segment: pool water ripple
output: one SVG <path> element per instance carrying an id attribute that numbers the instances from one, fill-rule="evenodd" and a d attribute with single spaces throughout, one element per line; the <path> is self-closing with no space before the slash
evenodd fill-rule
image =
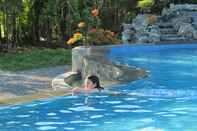
<path id="1" fill-rule="evenodd" d="M 12 106 L 0 107 L 0 131 L 11 131 L 15 130 L 24 131 L 43 131 L 47 130 L 70 131 L 187 131 L 197 131 L 197 102 L 196 104 L 197 96 L 197 45 L 193 44 L 181 45 L 143 45 L 115 47 L 112 48 L 107 55 L 108 58 L 116 63 L 129 66 L 135 66 L 141 68 L 147 69 L 150 73 L 147 78 L 124 84 L 113 85 L 110 89 L 112 91 L 124 93 L 126 95 L 116 96 L 106 92 L 102 93 L 82 94 L 71 96 L 56 97 L 52 99 L 36 101 L 30 103 Z"/>

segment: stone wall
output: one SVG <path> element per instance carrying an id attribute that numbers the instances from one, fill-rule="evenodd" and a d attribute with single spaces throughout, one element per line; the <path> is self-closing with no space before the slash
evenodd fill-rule
<path id="1" fill-rule="evenodd" d="M 181 5 L 175 5 L 171 4 L 169 9 L 163 9 L 162 14 L 159 16 L 152 15 L 148 14 L 141 14 L 136 17 L 131 24 L 123 24 L 122 41 L 123 39 L 124 43 L 129 43 L 130 41 L 138 43 L 158 43 L 164 41 L 176 41 L 174 42 L 181 41 L 192 41 L 197 40 L 197 5 L 191 5 L 187 4 Z"/>
<path id="2" fill-rule="evenodd" d="M 87 56 L 90 55 L 90 47 L 84 47 L 86 46 L 82 47 L 76 47 L 72 49 L 72 72 L 79 72 L 77 71 L 81 72 L 83 68 L 82 63 L 83 65 L 82 61 L 83 63 L 82 59 L 85 57 L 83 56 Z"/>
<path id="3" fill-rule="evenodd" d="M 89 75 L 96 75 L 103 81 L 109 81 L 124 82 L 128 82 L 144 77 L 146 77 L 148 73 L 145 70 L 134 67 L 130 67 L 121 65 L 118 65 L 111 61 L 106 58 L 106 54 L 110 48 L 110 46 L 106 46 L 102 47 L 78 47 L 73 49 L 73 55 L 72 64 L 76 64 L 77 65 L 72 65 L 72 71 L 76 72 L 77 71 L 81 73 L 83 79 Z"/>

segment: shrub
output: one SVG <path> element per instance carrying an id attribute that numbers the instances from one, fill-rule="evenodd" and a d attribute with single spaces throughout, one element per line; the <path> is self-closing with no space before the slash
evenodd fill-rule
<path id="1" fill-rule="evenodd" d="M 122 42 L 120 40 L 116 38 L 116 34 L 113 32 L 109 30 L 99 29 L 90 29 L 92 30 L 88 31 L 87 35 L 87 39 L 86 41 L 88 45 L 99 45 L 114 44 L 118 44 Z"/>
<path id="2" fill-rule="evenodd" d="M 99 15 L 99 9 L 97 8 L 95 8 L 90 12 L 93 19 L 95 23 L 94 28 L 90 27 L 93 25 L 87 23 L 87 24 L 83 21 L 79 22 L 77 26 L 78 26 L 77 30 L 76 32 L 78 33 L 73 34 L 73 35 L 67 42 L 68 45 L 97 45 L 112 44 L 116 44 L 122 42 L 116 38 L 116 34 L 113 32 L 109 30 L 106 30 L 98 28 L 99 24 L 100 26 Z"/>

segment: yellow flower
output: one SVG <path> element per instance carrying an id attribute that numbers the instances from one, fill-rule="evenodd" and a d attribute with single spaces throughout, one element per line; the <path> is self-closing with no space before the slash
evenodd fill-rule
<path id="1" fill-rule="evenodd" d="M 73 38 L 70 38 L 67 42 L 68 45 L 70 45 L 74 44 L 77 40 L 76 39 L 72 37 Z"/>
<path id="2" fill-rule="evenodd" d="M 99 14 L 99 10 L 95 8 L 95 9 L 92 10 L 91 13 L 93 17 L 97 17 Z"/>
<path id="3" fill-rule="evenodd" d="M 76 33 L 72 35 L 74 36 L 70 38 L 67 42 L 68 45 L 71 45 L 77 42 L 78 41 L 83 39 L 83 35 L 79 32 Z"/>
<path id="4" fill-rule="evenodd" d="M 80 22 L 78 25 L 79 28 L 82 28 L 86 26 L 85 22 Z"/>
<path id="5" fill-rule="evenodd" d="M 80 32 L 78 32 L 74 34 L 73 37 L 74 38 L 77 40 L 81 40 L 83 36 Z"/>

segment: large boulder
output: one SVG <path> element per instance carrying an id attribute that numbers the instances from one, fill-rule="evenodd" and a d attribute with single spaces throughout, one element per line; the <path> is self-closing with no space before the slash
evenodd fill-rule
<path id="1" fill-rule="evenodd" d="M 197 22 L 193 22 L 192 25 L 197 31 Z"/>
<path id="2" fill-rule="evenodd" d="M 168 9 L 163 9 L 162 14 L 160 18 L 160 20 L 164 22 L 168 22 L 170 20 L 174 18 L 178 15 L 178 12 L 176 11 L 172 11 Z"/>
<path id="3" fill-rule="evenodd" d="M 149 38 L 148 34 L 146 34 L 136 33 L 135 38 L 136 38 L 136 42 L 139 43 L 148 43 L 149 42 Z"/>
<path id="4" fill-rule="evenodd" d="M 149 35 L 149 39 L 148 42 L 151 43 L 155 43 L 160 42 L 160 35 L 155 33 L 153 33 Z"/>
<path id="5" fill-rule="evenodd" d="M 193 33 L 193 39 L 197 40 L 197 31 L 196 29 Z"/>
<path id="6" fill-rule="evenodd" d="M 189 16 L 183 15 L 178 17 L 177 17 L 173 19 L 172 20 L 172 25 L 174 25 L 175 29 L 178 31 L 183 24 L 184 23 L 190 23 L 188 24 L 192 23 L 192 18 Z"/>
<path id="7" fill-rule="evenodd" d="M 130 24 L 126 25 L 125 24 L 125 28 L 133 28 L 134 31 L 132 35 L 130 31 L 125 30 L 125 32 L 123 32 L 123 36 L 122 39 L 126 41 L 126 40 L 130 39 L 131 35 L 135 40 L 136 42 L 141 43 L 153 43 L 163 41 L 167 39 L 162 39 L 168 37 L 172 37 L 168 39 L 167 40 L 172 41 L 178 41 L 181 39 L 192 40 L 197 39 L 197 5 L 193 4 L 177 4 L 179 5 L 170 4 L 170 8 L 163 9 L 162 14 L 161 16 L 157 16 L 148 14 L 142 14 L 137 16 L 133 21 L 132 26 Z"/>
<path id="8" fill-rule="evenodd" d="M 175 10 L 189 11 L 197 11 L 197 5 L 195 4 L 179 4 L 173 5 L 175 4 L 170 4 L 170 9 Z"/>
<path id="9" fill-rule="evenodd" d="M 127 29 L 123 31 L 122 34 L 122 39 L 123 43 L 129 43 L 129 42 L 134 40 L 134 37 L 135 31 Z"/>
<path id="10" fill-rule="evenodd" d="M 129 24 L 123 23 L 121 27 L 122 27 L 122 39 L 123 43 L 131 43 L 129 42 L 134 41 L 135 38 L 134 37 L 136 32 L 135 29 L 134 29 L 132 24 Z"/>
<path id="11" fill-rule="evenodd" d="M 123 31 L 129 29 L 130 31 L 133 27 L 132 24 L 123 23 L 121 26 Z"/>
<path id="12" fill-rule="evenodd" d="M 149 42 L 154 43 L 161 41 L 160 40 L 160 32 L 158 26 L 154 25 L 151 26 L 150 25 L 148 31 L 149 29 Z"/>
<path id="13" fill-rule="evenodd" d="M 89 47 L 85 47 L 79 46 L 80 47 L 76 47 L 72 49 L 72 72 L 81 72 L 83 68 L 82 64 L 83 66 L 83 58 L 88 55 L 90 55 L 90 49 Z"/>
<path id="14" fill-rule="evenodd" d="M 148 15 L 138 15 L 133 21 L 132 25 L 135 29 L 137 32 L 141 32 L 141 33 L 145 32 L 146 29 L 149 24 L 149 20 Z"/>
<path id="15" fill-rule="evenodd" d="M 196 31 L 192 25 L 188 23 L 183 23 L 180 27 L 178 31 L 178 35 L 184 36 L 190 39 L 192 39 L 195 32 Z"/>

